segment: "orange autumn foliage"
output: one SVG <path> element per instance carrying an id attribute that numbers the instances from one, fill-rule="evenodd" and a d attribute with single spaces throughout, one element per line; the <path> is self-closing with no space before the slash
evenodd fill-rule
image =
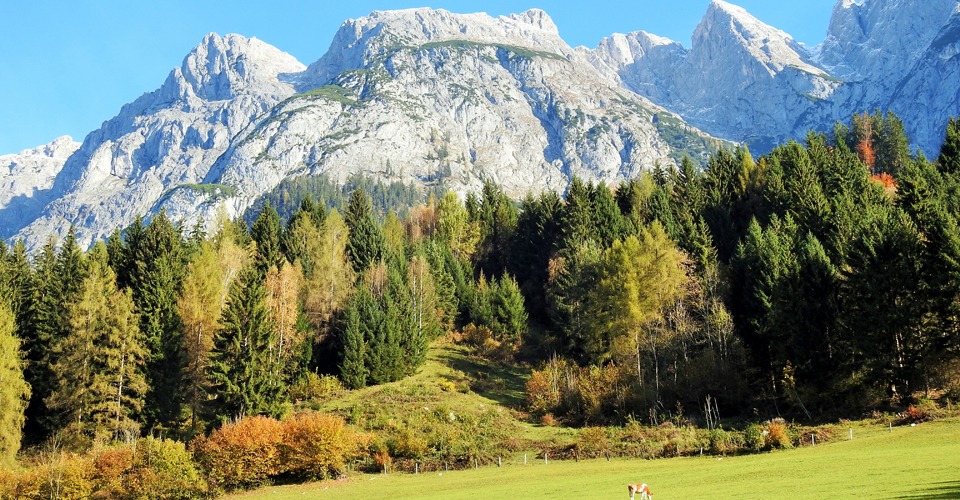
<path id="1" fill-rule="evenodd" d="M 896 189 L 897 185 L 896 181 L 890 174 L 886 173 L 879 174 L 875 174 L 871 176 L 871 180 L 880 184 L 883 185 L 886 190 Z"/>

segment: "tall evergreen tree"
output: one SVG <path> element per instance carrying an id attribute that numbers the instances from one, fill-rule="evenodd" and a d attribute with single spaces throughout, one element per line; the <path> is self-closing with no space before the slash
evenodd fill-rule
<path id="1" fill-rule="evenodd" d="M 281 411 L 281 396 L 284 390 L 283 383 L 274 376 L 270 348 L 274 343 L 274 328 L 270 320 L 265 298 L 266 294 L 262 277 L 254 267 L 248 265 L 232 284 L 226 308 L 221 319 L 221 328 L 216 332 L 208 370 L 211 390 L 215 397 L 207 403 L 212 417 L 227 420 L 256 415 L 280 416 Z"/>
<path id="2" fill-rule="evenodd" d="M 179 424 L 183 394 L 181 385 L 185 361 L 182 350 L 183 336 L 181 321 L 176 309 L 176 302 L 186 271 L 187 258 L 180 230 L 168 218 L 162 209 L 145 228 L 136 222 L 126 232 L 123 273 L 118 273 L 118 281 L 128 283 L 140 316 L 140 329 L 149 353 L 147 368 L 147 377 L 150 388 L 147 395 L 144 414 L 147 426 L 175 427 Z"/>
<path id="3" fill-rule="evenodd" d="M 281 236 L 282 230 L 279 215 L 269 202 L 265 202 L 263 209 L 251 228 L 250 234 L 257 246 L 256 262 L 258 270 L 265 275 L 271 267 L 281 267 L 285 259 L 281 246 Z"/>
<path id="4" fill-rule="evenodd" d="M 351 195 L 344 220 L 349 228 L 349 238 L 347 247 L 355 272 L 361 273 L 371 265 L 386 257 L 386 242 L 381 229 L 374 216 L 372 202 L 370 198 L 363 189 L 357 188 Z"/>
<path id="5" fill-rule="evenodd" d="M 354 389 L 363 388 L 367 383 L 368 371 L 366 363 L 366 335 L 365 330 L 369 324 L 363 316 L 372 316 L 376 309 L 373 297 L 365 287 L 361 287 L 346 306 L 342 323 L 339 342 L 341 346 L 341 360 L 338 368 L 341 379 L 347 387 Z"/>
<path id="6" fill-rule="evenodd" d="M 516 282 L 510 275 L 506 274 L 498 280 L 493 288 L 491 300 L 494 319 L 494 331 L 503 338 L 515 343 L 520 342 L 527 331 L 527 325 L 528 315 L 524 306 L 524 299 Z"/>
<path id="7" fill-rule="evenodd" d="M 953 176 L 960 174 L 960 119 L 956 118 L 951 118 L 948 123 L 943 144 L 936 162 L 939 170 Z"/>

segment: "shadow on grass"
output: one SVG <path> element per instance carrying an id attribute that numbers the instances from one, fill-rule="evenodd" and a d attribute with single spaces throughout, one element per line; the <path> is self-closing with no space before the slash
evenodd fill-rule
<path id="1" fill-rule="evenodd" d="M 927 488 L 919 491 L 912 492 L 901 497 L 905 499 L 912 500 L 960 499 L 960 481 L 945 481 L 930 484 Z"/>
<path id="2" fill-rule="evenodd" d="M 470 387 L 472 391 L 482 396 L 495 401 L 509 408 L 520 409 L 525 403 L 525 378 L 526 372 L 521 368 L 499 365 L 479 358 L 475 358 L 464 355 L 455 355 L 449 352 L 439 352 L 437 356 L 438 361 L 456 370 L 463 372 L 470 380 Z"/>

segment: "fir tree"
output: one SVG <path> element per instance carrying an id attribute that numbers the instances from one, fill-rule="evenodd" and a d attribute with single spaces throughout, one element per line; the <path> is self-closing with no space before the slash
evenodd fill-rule
<path id="1" fill-rule="evenodd" d="M 127 254 L 125 258 L 130 273 L 128 278 L 135 303 L 140 316 L 140 329 L 149 353 L 147 377 L 150 388 L 146 398 L 145 413 L 148 426 L 162 426 L 166 427 L 178 425 L 183 401 L 182 380 L 185 361 L 182 350 L 183 336 L 181 321 L 176 309 L 176 300 L 186 272 L 186 257 L 180 232 L 167 217 L 162 209 L 151 221 L 148 227 L 127 232 Z"/>
<path id="2" fill-rule="evenodd" d="M 960 119 L 956 118 L 951 118 L 948 123 L 943 144 L 936 162 L 939 170 L 952 176 L 957 176 L 960 172 Z"/>
<path id="3" fill-rule="evenodd" d="M 494 331 L 499 333 L 504 339 L 517 343 L 521 341 L 527 330 L 527 323 L 528 315 L 524 306 L 524 300 L 516 281 L 509 275 L 505 275 L 497 281 L 493 291 L 492 304 L 495 326 Z"/>

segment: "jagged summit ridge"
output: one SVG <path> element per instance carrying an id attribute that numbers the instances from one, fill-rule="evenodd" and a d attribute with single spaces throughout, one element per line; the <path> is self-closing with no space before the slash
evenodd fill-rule
<path id="1" fill-rule="evenodd" d="M 459 14 L 440 9 L 418 8 L 401 10 L 374 11 L 368 16 L 345 21 L 335 35 L 330 47 L 323 57 L 311 65 L 300 79 L 301 91 L 323 84 L 344 71 L 365 67 L 400 47 L 413 47 L 432 42 L 463 40 L 490 44 L 494 43 L 509 44 L 566 54 L 571 51 L 560 37 L 557 27 L 549 16 L 543 10 L 533 9 L 523 13 L 494 18 L 485 13 Z"/>
<path id="2" fill-rule="evenodd" d="M 729 2 L 713 0 L 696 29 L 689 51 L 676 44 L 669 49 L 652 49 L 648 34 L 615 35 L 601 42 L 588 57 L 601 72 L 617 75 L 624 86 L 679 114 L 689 122 L 714 135 L 750 144 L 759 153 L 788 138 L 801 138 L 810 130 L 830 130 L 835 121 L 846 121 L 854 113 L 892 110 L 900 115 L 917 147 L 929 155 L 936 153 L 947 118 L 957 112 L 957 88 L 950 64 L 956 60 L 950 48 L 960 35 L 949 27 L 960 10 L 958 0 L 935 0 L 920 2 L 905 0 L 839 0 L 835 6 L 824 43 L 812 48 L 796 42 L 789 34 L 761 22 L 745 10 Z"/>
<path id="3" fill-rule="evenodd" d="M 191 223 L 199 218 L 212 223 L 220 206 L 235 217 L 262 194 L 289 176 L 323 174 L 342 181 L 352 173 L 421 184 L 440 182 L 457 191 L 477 190 L 485 179 L 494 180 L 515 196 L 543 189 L 563 190 L 573 175 L 612 182 L 630 177 L 658 162 L 670 165 L 685 151 L 701 158 L 721 144 L 603 75 L 560 38 L 554 22 L 541 10 L 494 18 L 484 14 L 455 14 L 441 10 L 380 11 L 342 24 L 325 56 L 307 67 L 265 42 L 236 35 L 207 35 L 169 75 L 160 88 L 123 107 L 120 113 L 88 136 L 56 176 L 52 186 L 25 211 L 0 210 L 1 236 L 25 239 L 33 249 L 75 224 L 79 242 L 88 244 L 130 224 L 135 216 L 166 209 L 171 217 Z"/>
<path id="4" fill-rule="evenodd" d="M 897 111 L 917 146 L 930 156 L 940 144 L 943 123 L 960 108 L 960 23 L 957 0 L 931 0 L 921 3 L 903 0 L 838 1 L 825 43 L 810 49 L 729 2 L 711 2 L 687 49 L 677 42 L 643 31 L 610 35 L 594 49 L 568 47 L 546 12 L 536 10 L 500 17 L 425 9 L 381 11 L 343 23 L 324 56 L 308 66 L 261 41 L 236 35 L 207 35 L 156 91 L 144 94 L 90 134 L 66 160 L 50 160 L 44 179 L 0 205 L 0 237 L 24 238 L 35 247 L 75 223 L 82 242 L 88 243 L 130 223 L 134 216 L 166 208 L 174 218 L 210 220 L 219 205 L 235 216 L 264 192 L 289 176 L 323 174 L 339 180 L 355 174 L 469 191 L 492 179 L 518 197 L 528 190 L 563 189 L 573 175 L 615 183 L 657 163 L 670 164 L 685 152 L 699 156 L 720 144 L 693 127 L 725 139 L 747 142 L 756 153 L 812 130 L 826 130 L 855 113 L 877 109 Z"/>

